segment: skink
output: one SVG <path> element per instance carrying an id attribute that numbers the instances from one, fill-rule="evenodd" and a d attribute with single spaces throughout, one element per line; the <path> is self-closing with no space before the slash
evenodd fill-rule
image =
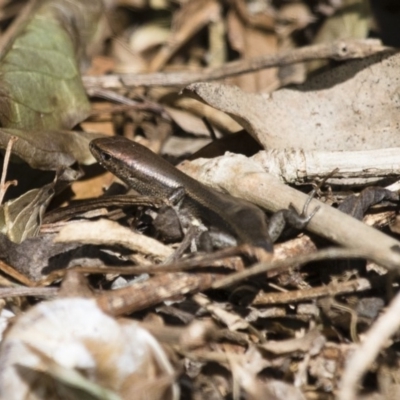
<path id="1" fill-rule="evenodd" d="M 179 188 L 183 188 L 185 193 L 183 199 L 182 206 L 194 216 L 221 230 L 234 236 L 239 242 L 262 248 L 268 252 L 272 252 L 273 246 L 269 235 L 266 217 L 263 211 L 251 203 L 244 200 L 217 191 L 204 185 L 180 171 L 168 162 L 140 144 L 129 140 L 123 137 L 97 138 L 90 143 L 90 151 L 102 166 L 114 174 L 132 188 L 141 194 L 167 199 Z"/>

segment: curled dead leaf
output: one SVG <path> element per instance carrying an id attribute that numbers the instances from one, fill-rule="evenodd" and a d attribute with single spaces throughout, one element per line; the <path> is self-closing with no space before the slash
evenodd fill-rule
<path id="1" fill-rule="evenodd" d="M 352 61 L 319 75 L 300 86 L 278 90 L 270 95 L 266 94 L 248 94 L 238 88 L 214 83 L 196 83 L 188 86 L 185 91 L 205 103 L 227 113 L 245 128 L 257 140 L 267 149 L 299 148 L 306 150 L 334 151 L 341 150 L 365 150 L 400 146 L 399 102 L 398 97 L 398 72 L 400 60 L 400 54 L 387 51 L 364 59 Z"/>

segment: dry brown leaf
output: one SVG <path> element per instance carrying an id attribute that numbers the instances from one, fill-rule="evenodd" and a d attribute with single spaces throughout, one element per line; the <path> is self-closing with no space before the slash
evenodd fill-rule
<path id="1" fill-rule="evenodd" d="M 275 31 L 278 38 L 278 42 L 280 51 L 290 50 L 296 48 L 297 46 L 294 33 L 299 30 L 303 29 L 316 20 L 307 5 L 303 3 L 289 3 L 280 8 L 279 13 L 278 13 L 275 27 Z M 276 88 L 286 86 L 290 84 L 300 84 L 304 82 L 306 78 L 306 68 L 305 63 L 298 63 L 282 66 L 280 66 L 278 74 L 279 82 Z"/>
<path id="2" fill-rule="evenodd" d="M 272 31 L 274 28 L 274 15 L 275 11 L 270 4 L 270 2 L 259 1 L 256 7 L 251 7 L 251 2 L 243 0 L 235 0 L 232 2 L 237 13 L 240 17 L 247 25 L 255 28 L 259 28 Z"/>
<path id="3" fill-rule="evenodd" d="M 89 142 L 94 139 L 103 136 L 99 133 L 78 131 L 54 130 L 44 130 L 4 129 L 0 128 L 0 148 L 6 148 L 8 142 L 13 135 L 18 138 L 13 147 L 12 151 L 14 156 L 17 156 L 28 164 L 32 168 L 46 170 L 55 170 L 68 167 L 77 161 L 82 164 L 87 165 L 93 164 L 95 161 L 88 148 Z"/>
<path id="4" fill-rule="evenodd" d="M 297 148 L 307 150 L 326 150 L 330 151 L 345 150 L 366 150 L 370 149 L 396 147 L 400 145 L 400 129 L 398 107 L 398 75 L 400 54 L 391 52 L 384 52 L 364 59 L 353 61 L 319 75 L 298 87 L 279 90 L 271 94 L 248 94 L 235 87 L 212 83 L 198 83 L 187 86 L 186 91 L 207 104 L 227 113 L 245 128 L 267 149 L 276 149 Z"/>
<path id="5" fill-rule="evenodd" d="M 115 61 L 115 68 L 112 70 L 117 73 L 134 73 L 145 72 L 147 69 L 147 61 L 143 55 L 137 53 L 129 47 L 127 43 L 120 38 L 117 38 L 112 41 L 112 54 Z"/>
<path id="6" fill-rule="evenodd" d="M 228 14 L 227 23 L 228 21 L 228 35 L 232 48 L 239 52 L 242 59 L 248 59 L 257 56 L 261 54 L 265 55 L 277 52 L 277 37 L 275 33 L 269 32 L 246 25 L 232 9 Z M 236 85 L 247 92 L 253 92 L 265 90 L 276 84 L 276 68 L 271 68 L 251 73 L 238 75 L 227 80 L 227 83 Z"/>
<path id="7" fill-rule="evenodd" d="M 162 48 L 152 61 L 149 70 L 153 72 L 162 69 L 168 61 L 179 49 L 183 45 L 212 20 L 217 19 L 221 11 L 221 6 L 216 0 L 204 0 L 202 1 L 192 0 L 185 3 L 180 10 L 180 11 L 175 14 L 173 31 L 167 45 Z"/>

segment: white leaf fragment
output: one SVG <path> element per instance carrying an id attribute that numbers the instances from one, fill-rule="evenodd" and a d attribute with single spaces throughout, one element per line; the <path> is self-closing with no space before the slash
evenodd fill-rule
<path id="1" fill-rule="evenodd" d="M 126 393 L 132 392 L 139 379 L 155 380 L 162 376 L 170 378 L 170 388 L 176 392 L 173 382 L 173 369 L 160 345 L 146 330 L 133 321 L 127 321 L 120 323 L 100 310 L 93 299 L 67 298 L 41 303 L 33 307 L 25 314 L 19 317 L 7 333 L 0 349 L 0 399 L 40 399 L 39 392 L 49 393 L 49 399 L 57 398 L 57 391 L 50 396 L 51 391 L 66 381 L 76 387 L 82 386 L 79 376 L 88 382 L 84 390 L 91 392 L 94 383 L 109 394 L 100 398 L 126 398 Z M 43 378 L 43 373 L 54 378 L 55 383 Z"/>

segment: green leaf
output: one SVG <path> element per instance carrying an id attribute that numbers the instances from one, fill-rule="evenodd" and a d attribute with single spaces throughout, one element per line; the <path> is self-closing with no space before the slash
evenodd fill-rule
<path id="1" fill-rule="evenodd" d="M 43 2 L 22 31 L 17 37 L 0 63 L 0 126 L 7 128 L 23 128 L 36 130 L 45 129 L 69 129 L 87 117 L 89 110 L 89 104 L 82 84 L 78 66 L 88 40 L 94 33 L 103 8 L 102 0 L 93 0 L 83 1 L 73 0 L 67 1 L 53 0 Z"/>

